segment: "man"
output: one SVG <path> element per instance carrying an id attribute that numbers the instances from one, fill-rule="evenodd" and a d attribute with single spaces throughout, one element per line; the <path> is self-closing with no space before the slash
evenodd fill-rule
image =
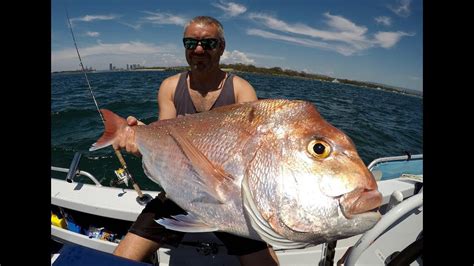
<path id="1" fill-rule="evenodd" d="M 192 70 L 169 77 L 162 82 L 158 93 L 159 115 L 160 120 L 173 118 L 182 115 L 206 111 L 219 106 L 257 100 L 256 92 L 249 83 L 240 77 L 222 71 L 219 67 L 219 61 L 225 49 L 224 31 L 221 23 L 210 17 L 200 16 L 191 20 L 185 27 L 183 42 L 185 48 L 186 60 Z M 144 209 L 114 252 L 113 254 L 135 260 L 143 260 L 149 257 L 164 243 L 176 246 L 185 234 L 165 229 L 165 228 L 153 221 L 161 217 L 183 213 L 182 209 L 169 199 L 155 198 Z M 238 255 L 242 265 L 278 265 L 278 260 L 273 250 L 266 243 L 236 236 L 218 231 L 215 235 L 226 245 L 229 255 Z M 123 136 L 119 142 L 114 144 L 115 149 L 125 148 L 129 152 L 139 155 L 137 148 L 128 142 L 126 138 L 134 138 L 131 130 L 127 136 Z M 130 127 L 142 123 L 130 116 L 127 120 Z"/>

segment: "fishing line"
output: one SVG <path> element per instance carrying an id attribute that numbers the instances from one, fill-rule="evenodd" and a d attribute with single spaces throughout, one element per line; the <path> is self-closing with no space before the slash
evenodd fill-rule
<path id="1" fill-rule="evenodd" d="M 149 202 L 153 198 L 148 194 L 143 194 L 140 188 L 130 173 L 127 166 L 125 161 L 119 149 L 114 149 L 116 155 L 122 166 L 122 169 L 117 170 L 116 173 L 119 172 L 125 175 L 125 180 L 129 179 L 131 182 L 133 187 L 138 194 L 137 201 L 140 205 L 144 205 Z M 75 47 L 80 63 L 83 74 L 84 73 L 88 86 L 90 92 L 93 99 L 98 112 L 102 121 L 105 127 L 105 121 L 103 117 L 93 92 L 83 64 L 77 45 L 68 13 L 67 8 L 65 8 L 68 22 L 70 30 L 74 43 Z M 116 182 L 113 184 L 117 184 L 120 182 Z"/>
<path id="2" fill-rule="evenodd" d="M 83 74 L 84 73 L 87 83 L 88 87 L 94 102 L 97 110 L 99 114 L 101 119 L 105 126 L 105 121 L 99 108 L 98 104 L 91 88 L 90 83 L 83 65 L 83 63 L 78 49 L 72 27 L 67 10 L 66 8 L 66 14 L 69 26 L 74 43 L 76 50 L 80 63 Z"/>

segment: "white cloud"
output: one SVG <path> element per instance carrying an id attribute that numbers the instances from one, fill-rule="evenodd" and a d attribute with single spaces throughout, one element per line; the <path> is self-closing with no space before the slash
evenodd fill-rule
<path id="1" fill-rule="evenodd" d="M 286 58 L 281 56 L 277 56 L 261 54 L 249 53 L 247 53 L 245 54 L 253 58 L 267 59 L 274 60 L 285 60 Z"/>
<path id="2" fill-rule="evenodd" d="M 86 35 L 92 37 L 96 37 L 100 36 L 100 33 L 98 32 L 92 32 L 88 31 L 87 30 Z"/>
<path id="3" fill-rule="evenodd" d="M 375 17 L 375 21 L 379 24 L 381 24 L 385 26 L 391 26 L 391 24 L 392 22 L 390 17 L 384 16 L 378 16 L 380 17 Z"/>
<path id="4" fill-rule="evenodd" d="M 131 24 L 123 22 L 119 22 L 119 23 L 132 28 L 136 30 L 140 30 L 142 25 L 141 23 L 138 23 L 134 25 L 135 24 Z"/>
<path id="5" fill-rule="evenodd" d="M 150 66 L 173 66 L 186 64 L 182 49 L 173 44 L 159 46 L 149 43 L 134 41 L 136 42 L 114 43 L 104 43 L 100 42 L 95 45 L 79 49 L 83 62 L 85 66 L 92 66 L 97 69 L 108 69 L 108 64 L 113 63 L 114 65 L 139 64 L 144 64 L 143 61 Z M 52 51 L 51 56 L 52 71 L 58 71 L 78 69 L 79 62 L 75 48 L 70 48 L 57 51 Z"/>
<path id="6" fill-rule="evenodd" d="M 401 37 L 406 36 L 414 36 L 414 34 L 404 33 L 406 32 L 397 31 L 399 32 L 379 32 L 374 35 L 376 41 L 381 47 L 385 48 L 389 48 L 393 46 L 399 41 Z"/>
<path id="7" fill-rule="evenodd" d="M 322 30 L 311 27 L 304 24 L 296 23 L 298 24 L 289 24 L 283 21 L 276 19 L 269 15 L 252 13 L 248 17 L 258 23 L 271 29 L 284 32 L 303 35 L 328 41 L 339 41 L 354 44 L 354 40 L 360 42 L 357 46 L 363 46 L 366 41 L 363 35 L 367 32 L 367 28 L 365 27 L 358 26 L 343 17 L 332 15 L 326 12 L 324 15 L 327 19 L 326 23 L 330 28 L 330 30 Z"/>
<path id="8" fill-rule="evenodd" d="M 224 51 L 224 53 L 221 58 L 221 62 L 223 63 L 232 64 L 236 63 L 249 64 L 254 64 L 255 62 L 256 61 L 248 57 L 248 55 L 242 52 L 237 50 L 232 50 L 234 51 Z"/>
<path id="9" fill-rule="evenodd" d="M 396 15 L 403 17 L 407 17 L 410 15 L 411 11 L 410 7 L 411 1 L 412 0 L 399 0 L 399 5 L 394 7 L 394 6 L 389 5 L 388 8 L 393 11 Z"/>
<path id="10" fill-rule="evenodd" d="M 247 34 L 258 36 L 265 38 L 280 40 L 304 46 L 318 48 L 335 51 L 346 56 L 356 54 L 373 47 L 379 46 L 385 48 L 389 48 L 396 44 L 402 36 L 414 36 L 403 32 L 379 32 L 375 34 L 373 38 L 368 36 L 368 28 L 364 26 L 360 26 L 341 16 L 332 15 L 328 12 L 323 15 L 326 19 L 325 24 L 329 27 L 324 30 L 315 28 L 301 23 L 290 24 L 266 14 L 258 13 L 252 13 L 247 16 L 261 26 L 280 33 L 274 33 L 266 30 L 254 29 L 247 30 Z M 297 36 L 301 35 L 305 37 Z"/>
<path id="11" fill-rule="evenodd" d="M 313 48 L 318 48 L 326 50 L 330 50 L 335 51 L 344 55 L 351 55 L 357 51 L 350 47 L 343 45 L 332 45 L 326 42 L 321 42 L 309 39 L 278 34 L 262 30 L 256 29 L 249 29 L 246 34 L 258 36 L 265 38 L 285 41 L 291 43 L 308 47 Z"/>
<path id="12" fill-rule="evenodd" d="M 119 15 L 85 15 L 87 16 L 76 18 L 74 18 L 70 19 L 71 23 L 77 21 L 85 22 L 89 22 L 97 20 L 113 20 L 119 17 Z"/>
<path id="13" fill-rule="evenodd" d="M 132 42 L 122 43 L 110 44 L 99 42 L 98 44 L 93 46 L 82 48 L 80 50 L 81 55 L 84 57 L 105 54 L 125 55 L 128 54 L 145 54 L 158 53 L 163 51 L 163 48 L 155 45 L 141 42 Z M 53 51 L 52 56 L 52 60 L 60 60 L 76 58 L 77 56 L 76 52 L 74 48 L 70 48 L 56 52 Z"/>
<path id="14" fill-rule="evenodd" d="M 256 29 L 249 29 L 246 34 L 258 36 L 271 39 L 281 40 L 289 42 L 306 46 L 313 47 L 328 48 L 327 44 L 323 42 L 319 42 L 307 39 L 285 35 L 277 34 L 267 31 Z"/>
<path id="15" fill-rule="evenodd" d="M 234 17 L 246 12 L 247 10 L 248 9 L 244 6 L 237 3 L 231 2 L 225 3 L 227 2 L 221 1 L 219 2 L 221 3 L 214 3 L 213 5 L 218 8 L 225 12 L 224 16 Z"/>
<path id="16" fill-rule="evenodd" d="M 169 24 L 173 25 L 184 26 L 188 19 L 182 16 L 170 14 L 171 13 L 160 13 L 156 12 L 144 11 L 146 13 L 150 15 L 152 16 L 149 16 L 145 17 L 142 19 L 153 24 Z"/>
<path id="17" fill-rule="evenodd" d="M 332 30 L 332 32 L 339 32 L 346 33 L 350 35 L 360 36 L 364 35 L 367 31 L 367 28 L 362 26 L 358 26 L 354 23 L 347 19 L 341 16 L 332 15 L 328 12 L 327 12 L 323 15 L 328 19 L 326 23 L 327 24 L 328 24 Z"/>

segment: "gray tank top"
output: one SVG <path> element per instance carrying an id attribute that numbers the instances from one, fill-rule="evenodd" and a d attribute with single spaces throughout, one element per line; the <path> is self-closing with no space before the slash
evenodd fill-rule
<path id="1" fill-rule="evenodd" d="M 174 104 L 176 109 L 177 115 L 193 114 L 197 112 L 190 96 L 186 80 L 187 78 L 188 72 L 182 72 L 180 76 L 175 92 L 174 97 Z M 221 106 L 223 106 L 235 103 L 234 89 L 233 84 L 233 74 L 228 73 L 222 89 L 218 97 L 213 105 L 211 109 Z"/>

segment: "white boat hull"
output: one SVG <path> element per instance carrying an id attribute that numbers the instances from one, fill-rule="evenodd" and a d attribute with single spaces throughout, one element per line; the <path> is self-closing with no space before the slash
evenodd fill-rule
<path id="1" fill-rule="evenodd" d="M 144 207 L 136 202 L 137 194 L 133 189 L 112 188 L 80 183 L 69 183 L 63 180 L 51 178 L 51 204 L 60 207 L 94 215 L 133 222 Z M 229 256 L 221 242 L 211 233 L 200 233 L 198 234 L 186 234 L 182 244 L 177 248 L 165 247 L 158 249 L 157 256 L 159 265 L 240 265 L 236 256 Z M 401 250 L 414 242 L 423 230 L 422 225 L 423 213 L 422 207 L 409 212 L 402 222 L 395 223 L 382 235 L 376 240 L 377 244 L 369 246 L 359 258 L 357 265 L 383 265 L 389 255 Z M 318 265 L 324 258 L 327 245 L 323 244 L 303 249 L 275 249 L 276 253 L 279 259 L 280 265 Z M 106 240 L 100 240 L 51 225 L 51 238 L 59 242 L 77 244 L 109 253 L 113 252 L 117 244 Z M 397 178 L 388 180 L 378 181 L 378 188 L 383 196 L 383 205 L 388 203 L 393 192 L 398 190 L 405 199 L 414 195 L 416 188 L 416 181 Z M 350 238 L 339 240 L 334 250 L 335 254 L 333 259 L 335 263 L 342 258 L 346 251 L 360 239 L 361 234 Z M 218 244 L 217 253 L 202 255 L 211 251 L 184 243 L 214 243 Z M 160 192 L 154 191 L 142 191 L 154 197 Z M 411 265 L 418 265 L 417 261 Z"/>

